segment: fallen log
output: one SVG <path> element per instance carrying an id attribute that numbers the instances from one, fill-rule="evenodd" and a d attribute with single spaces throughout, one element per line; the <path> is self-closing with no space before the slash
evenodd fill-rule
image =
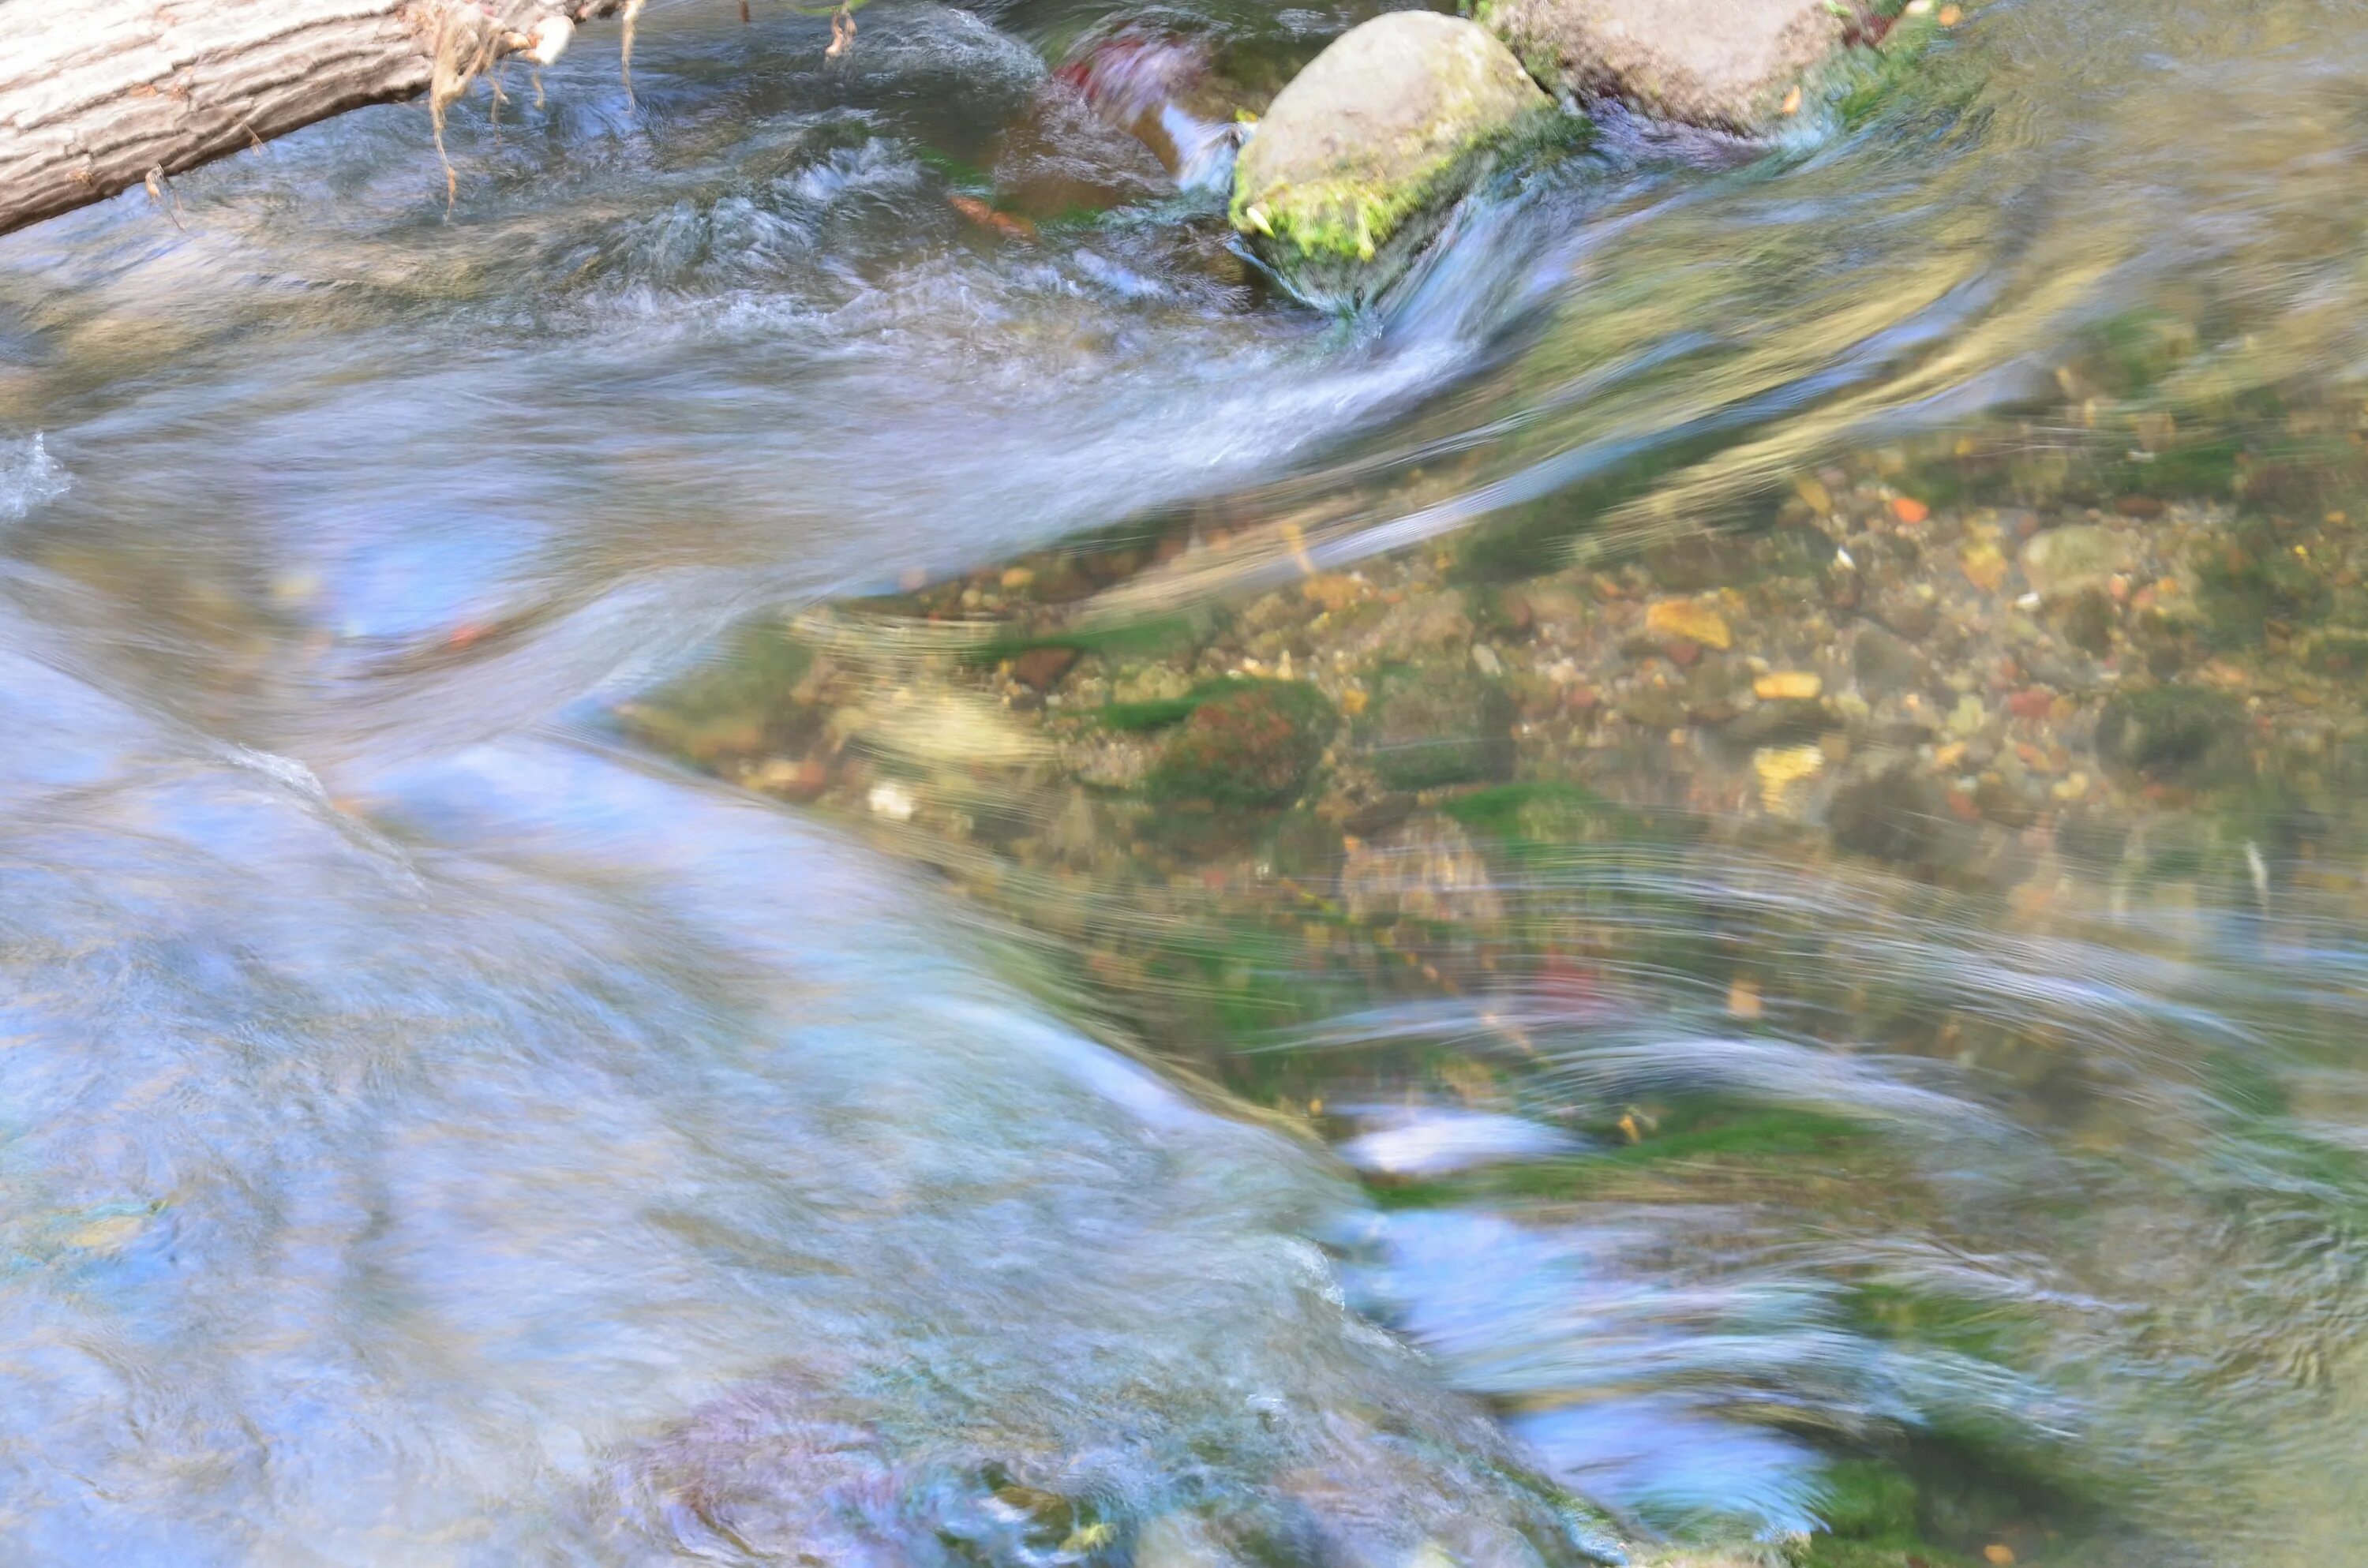
<path id="1" fill-rule="evenodd" d="M 474 76 L 507 54 L 547 64 L 565 48 L 577 23 L 617 12 L 624 15 L 627 51 L 640 0 L 0 0 L 0 234 L 145 184 L 154 193 L 174 175 L 358 107 L 427 95 L 440 129 L 442 109 Z"/>

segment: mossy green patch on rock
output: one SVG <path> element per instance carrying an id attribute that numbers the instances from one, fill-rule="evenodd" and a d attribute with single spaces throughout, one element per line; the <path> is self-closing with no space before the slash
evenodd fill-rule
<path id="1" fill-rule="evenodd" d="M 1372 19 L 1336 40 L 1278 96 L 1236 163 L 1230 218 L 1284 279 L 1315 303 L 1346 306 L 1370 299 L 1396 276 L 1430 233 L 1425 219 L 1440 216 L 1477 178 L 1492 149 L 1553 123 L 1554 105 L 1505 47 L 1474 23 L 1428 12 L 1396 12 Z"/>
<path id="2" fill-rule="evenodd" d="M 1208 801 L 1218 805 L 1268 805 L 1287 802 L 1302 792 L 1337 725 L 1336 710 L 1322 692 L 1304 681 L 1258 681 L 1235 691 L 1198 704 L 1175 734 L 1146 782 L 1153 795 L 1164 798 Z"/>

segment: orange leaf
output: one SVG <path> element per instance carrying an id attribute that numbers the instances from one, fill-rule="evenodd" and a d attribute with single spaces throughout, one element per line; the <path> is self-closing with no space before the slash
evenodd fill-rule
<path id="1" fill-rule="evenodd" d="M 1912 526 L 1925 521 L 1930 515 L 1930 507 L 1918 500 L 1906 496 L 1897 496 L 1889 501 L 1889 509 L 1899 522 Z"/>

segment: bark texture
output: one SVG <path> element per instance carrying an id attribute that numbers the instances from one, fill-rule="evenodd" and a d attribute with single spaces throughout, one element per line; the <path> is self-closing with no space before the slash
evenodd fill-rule
<path id="1" fill-rule="evenodd" d="M 362 105 L 450 91 L 506 52 L 553 52 L 573 23 L 629 8 L 623 0 L 0 0 L 0 234 L 176 173 Z"/>

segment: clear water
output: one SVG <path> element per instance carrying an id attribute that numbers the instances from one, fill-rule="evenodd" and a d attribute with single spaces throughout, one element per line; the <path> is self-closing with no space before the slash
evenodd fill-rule
<path id="1" fill-rule="evenodd" d="M 2162 524 L 2343 557 L 2359 494 L 2368 21 L 2342 5 L 1990 4 L 1935 39 L 1907 81 L 1757 153 L 1605 124 L 1593 143 L 1484 190 L 1422 272 L 1365 320 L 1319 319 L 1264 286 L 1197 194 L 1049 74 L 1110 18 L 1095 7 L 870 6 L 851 59 L 825 62 L 826 21 L 694 0 L 643 17 L 630 104 L 597 32 L 541 83 L 454 112 L 450 213 L 423 110 L 367 110 L 176 182 L 177 218 L 138 193 L 0 243 L 0 1536 L 21 1562 L 1559 1562 L 1689 1530 L 1765 1544 L 1832 1518 L 1852 1465 L 1916 1478 L 1930 1559 L 2289 1564 L 2345 1562 L 2368 1522 L 2359 1463 L 2364 1111 L 2357 676 L 2310 675 L 2317 751 L 2262 741 L 2247 788 L 2154 790 L 2145 856 L 1990 832 L 1964 862 L 1820 851 L 1703 799 L 1679 747 L 1629 747 L 1624 807 L 1569 834 L 1517 822 L 1489 862 L 1490 932 L 1360 969 L 1289 920 L 1184 980 L 1087 961 L 1238 920 L 1222 845 L 1172 876 L 998 862 L 924 829 L 997 794 L 1042 837 L 1070 798 L 959 700 L 911 729 L 917 813 L 788 806 L 692 769 L 611 714 L 698 683 L 772 680 L 746 633 L 831 601 L 919 590 L 1076 540 L 1194 545 L 1097 590 L 1081 625 L 1219 624 L 1315 573 L 1456 570 L 1493 583 L 1767 537 L 1808 475 L 1918 490 L 1952 509 L 2170 504 Z M 2285 678 L 2353 614 L 2340 570 L 2323 593 L 2247 575 L 2211 629 L 2254 674 L 2264 737 L 2304 703 Z M 1360 12 L 1173 8 L 1245 105 Z M 954 643 L 877 617 L 835 657 L 889 708 Z M 2061 859 L 2046 907 L 2012 897 L 2007 851 Z M 1247 812 L 1243 865 L 1277 877 L 1273 818 Z M 1243 1024 L 1228 987 L 1283 999 Z"/>

